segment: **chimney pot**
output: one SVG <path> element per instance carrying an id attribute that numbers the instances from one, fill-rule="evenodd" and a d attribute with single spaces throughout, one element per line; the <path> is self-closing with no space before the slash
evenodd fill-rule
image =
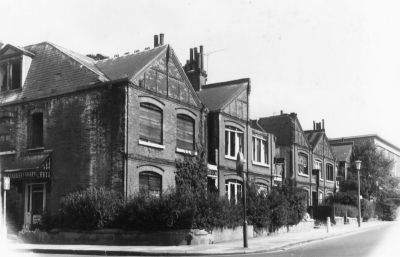
<path id="1" fill-rule="evenodd" d="M 158 35 L 154 35 L 154 47 L 157 47 L 159 44 L 158 39 Z"/>
<path id="2" fill-rule="evenodd" d="M 204 63 L 203 48 L 204 48 L 203 45 L 200 45 L 200 65 L 199 65 L 202 72 L 204 67 Z"/>
<path id="3" fill-rule="evenodd" d="M 164 35 L 162 32 L 159 37 L 160 38 L 159 43 L 159 45 L 164 45 Z"/>
<path id="4" fill-rule="evenodd" d="M 193 48 L 190 48 L 190 63 L 193 63 Z"/>

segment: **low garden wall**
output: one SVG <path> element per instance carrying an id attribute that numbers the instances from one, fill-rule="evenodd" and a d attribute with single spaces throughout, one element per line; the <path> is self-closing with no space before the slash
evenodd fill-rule
<path id="1" fill-rule="evenodd" d="M 210 233 L 204 230 L 195 229 L 147 232 L 137 231 L 125 231 L 117 229 L 107 229 L 91 231 L 67 231 L 53 230 L 49 232 L 43 232 L 38 230 L 34 231 L 21 231 L 18 237 L 27 243 L 56 244 L 94 244 L 105 245 L 109 244 L 114 245 L 154 245 L 158 246 L 177 245 L 203 245 L 232 240 L 241 239 L 243 235 L 243 228 L 240 226 L 235 228 L 216 228 Z M 253 238 L 253 226 L 248 225 L 248 237 Z"/>

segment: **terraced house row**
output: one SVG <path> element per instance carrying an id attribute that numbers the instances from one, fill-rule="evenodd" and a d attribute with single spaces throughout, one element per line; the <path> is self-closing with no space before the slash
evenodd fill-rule
<path id="1" fill-rule="evenodd" d="M 154 36 L 154 48 L 104 59 L 100 55 L 88 57 L 48 42 L 21 47 L 8 44 L 0 48 L 0 169 L 3 177 L 11 177 L 11 187 L 7 199 L 8 222 L 17 230 L 39 222 L 44 211 L 53 212 L 58 209 L 60 198 L 73 191 L 91 186 L 101 186 L 118 191 L 128 198 L 141 190 L 152 196 L 158 197 L 175 185 L 174 173 L 176 160 L 185 156 L 199 154 L 197 146 L 201 145 L 207 154 L 209 188 L 217 189 L 220 195 L 236 200 L 241 196 L 243 179 L 235 170 L 237 153 L 242 152 L 246 160 L 245 169 L 249 178 L 262 190 L 269 190 L 287 178 L 291 178 L 309 194 L 309 204 L 315 204 L 337 189 L 336 176 L 336 162 L 323 126 L 318 123 L 309 131 L 304 132 L 295 113 L 250 120 L 249 116 L 251 81 L 247 78 L 211 84 L 207 84 L 207 73 L 204 69 L 204 47 L 191 48 L 187 62 L 182 66 L 170 44 L 164 44 L 164 34 Z"/>

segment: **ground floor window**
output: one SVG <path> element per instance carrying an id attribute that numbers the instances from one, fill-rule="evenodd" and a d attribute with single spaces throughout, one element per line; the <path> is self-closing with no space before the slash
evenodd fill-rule
<path id="1" fill-rule="evenodd" d="M 242 195 L 242 182 L 237 180 L 226 180 L 225 185 L 225 189 L 226 189 L 225 193 L 228 200 L 233 201 L 236 203 L 241 199 Z"/>
<path id="2" fill-rule="evenodd" d="M 139 173 L 139 188 L 140 192 L 149 196 L 155 197 L 159 197 L 161 196 L 162 184 L 162 176 L 154 172 L 146 171 Z"/>
<path id="3" fill-rule="evenodd" d="M 256 183 L 258 193 L 261 194 L 261 193 L 268 194 L 269 190 L 269 188 L 267 184 L 261 183 Z"/>

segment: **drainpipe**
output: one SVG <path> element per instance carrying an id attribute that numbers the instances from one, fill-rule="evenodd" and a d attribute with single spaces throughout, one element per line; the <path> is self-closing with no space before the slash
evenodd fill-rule
<path id="1" fill-rule="evenodd" d="M 129 82 L 127 82 L 125 99 L 125 143 L 124 148 L 125 152 L 124 157 L 124 195 L 125 201 L 128 197 L 128 193 L 127 189 L 128 179 L 127 177 L 128 173 L 128 154 L 129 148 L 128 150 L 129 144 L 128 145 L 129 135 Z"/>

